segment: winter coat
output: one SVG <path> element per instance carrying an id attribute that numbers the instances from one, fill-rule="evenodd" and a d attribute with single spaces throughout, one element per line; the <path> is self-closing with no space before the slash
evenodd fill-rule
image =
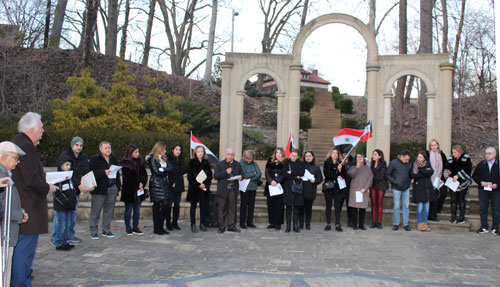
<path id="1" fill-rule="evenodd" d="M 173 192 L 185 192 L 184 179 L 183 175 L 186 173 L 186 168 L 182 156 L 178 158 L 174 156 L 170 151 L 168 154 L 167 152 L 167 158 L 169 162 L 173 169 L 172 170 L 169 174 L 169 177 L 168 175 L 170 185 L 173 186 Z"/>
<path id="2" fill-rule="evenodd" d="M 303 194 L 293 193 L 292 190 L 292 184 L 302 184 L 302 179 L 296 177 L 302 177 L 305 172 L 305 167 L 304 163 L 299 158 L 294 162 L 290 159 L 288 159 L 283 163 L 284 181 L 282 184 L 283 188 L 283 201 L 285 206 L 304 206 L 304 198 Z"/>
<path id="3" fill-rule="evenodd" d="M 431 179 L 431 177 L 434 171 L 431 166 L 430 161 L 427 161 L 425 167 L 419 168 L 419 172 L 417 173 L 414 172 L 414 166 L 416 163 L 416 159 L 412 165 L 410 170 L 412 179 L 414 179 L 412 192 L 413 192 L 412 200 L 414 203 L 425 202 L 429 201 L 434 202 L 437 200 L 433 185 Z"/>
<path id="4" fill-rule="evenodd" d="M 389 186 L 388 185 L 387 174 L 386 176 L 387 165 L 385 161 L 378 163 L 377 168 L 373 163 L 370 168 L 373 174 L 373 180 L 372 187 L 376 187 L 381 190 L 387 190 Z"/>
<path id="5" fill-rule="evenodd" d="M 229 178 L 239 175 L 239 176 L 243 176 L 243 171 L 241 165 L 238 161 L 234 160 L 229 164 L 225 159 L 218 162 L 215 167 L 214 173 L 214 177 L 217 181 L 217 194 L 219 197 L 226 198 L 228 195 L 228 184 L 230 183 Z M 239 180 L 232 180 L 233 185 L 233 190 L 238 191 L 239 189 Z M 233 169 L 230 174 L 227 174 L 227 169 L 229 168 Z"/>
<path id="6" fill-rule="evenodd" d="M 111 165 L 118 165 L 118 164 L 114 156 L 111 154 L 109 158 L 109 163 L 105 160 L 101 153 L 98 153 L 91 158 L 90 163 L 90 168 L 93 172 L 96 180 L 97 186 L 90 194 L 96 194 L 107 195 L 108 186 L 109 188 L 115 183 L 119 190 L 121 187 L 120 172 L 117 172 L 116 179 L 109 179 L 105 172 L 105 170 L 109 169 Z"/>
<path id="7" fill-rule="evenodd" d="M 269 196 L 269 185 L 271 185 L 272 181 L 277 181 L 275 182 L 280 183 L 283 181 L 284 171 L 284 167 L 283 162 L 273 162 L 272 158 L 271 158 L 267 161 L 265 169 L 266 183 L 264 195 Z"/>
<path id="8" fill-rule="evenodd" d="M 154 159 L 152 154 L 146 156 L 146 160 L 149 166 L 151 174 L 149 182 L 149 186 L 150 200 L 153 202 L 158 202 L 163 201 L 167 199 L 169 194 L 168 179 L 167 174 L 173 169 L 171 165 L 170 167 L 167 160 L 165 168 L 161 166 L 159 159 Z"/>
<path id="9" fill-rule="evenodd" d="M 133 158 L 129 160 L 123 160 L 119 162 L 119 165 L 123 167 L 122 170 L 123 181 L 122 182 L 122 191 L 120 200 L 126 203 L 134 203 L 134 201 L 137 196 L 137 192 L 141 182 L 145 190 L 148 178 L 144 162 L 141 158 L 135 159 Z M 142 202 L 145 198 L 144 194 L 143 196 L 139 197 Z"/>
<path id="10" fill-rule="evenodd" d="M 343 166 L 339 172 L 338 167 L 340 165 L 340 161 L 334 164 L 333 159 L 329 158 L 324 162 L 323 167 L 323 171 L 325 178 L 324 183 L 325 181 L 325 183 L 329 181 L 334 183 L 334 188 L 328 191 L 329 192 L 336 192 L 340 191 L 338 181 L 337 182 L 338 176 L 341 176 L 345 181 L 346 179 L 346 188 L 348 187 L 347 184 L 347 177 L 346 166 Z M 324 193 L 328 190 L 326 190 L 323 188 L 322 192 Z"/>
<path id="11" fill-rule="evenodd" d="M 10 229 L 10 235 L 9 246 L 12 247 L 16 246 L 18 239 L 20 225 L 24 217 L 21 206 L 21 201 L 15 183 L 12 188 L 11 199 Z M 0 200 L 2 208 L 1 216 L 0 225 L 3 229 L 3 219 L 5 207 L 5 192 L 8 188 L 0 188 Z M 0 163 L 0 178 L 6 177 L 10 177 L 7 169 Z"/>
<path id="12" fill-rule="evenodd" d="M 250 181 L 248 185 L 246 190 L 251 191 L 256 191 L 258 186 L 258 182 L 261 177 L 261 171 L 259 167 L 255 161 L 248 163 L 244 160 L 243 159 L 240 163 L 243 171 L 243 175 L 242 173 L 244 179 L 250 179 Z"/>
<path id="13" fill-rule="evenodd" d="M 457 160 L 451 155 L 448 157 L 446 169 L 443 170 L 443 175 L 450 174 L 451 177 L 458 176 L 458 180 L 460 184 L 456 191 L 459 192 L 467 189 L 472 183 L 471 172 L 472 174 L 472 163 L 470 157 L 466 154 L 462 154 Z"/>
<path id="14" fill-rule="evenodd" d="M 367 208 L 370 198 L 369 194 L 369 190 L 372 184 L 373 178 L 373 174 L 371 170 L 366 164 L 358 168 L 354 166 L 349 169 L 348 173 L 351 178 L 351 182 L 349 194 L 349 202 L 348 206 L 355 208 Z M 363 202 L 356 202 L 356 191 L 360 191 L 362 189 L 366 190 L 363 195 Z"/>
<path id="15" fill-rule="evenodd" d="M 72 165 L 71 166 L 71 170 L 74 172 L 71 179 L 77 195 L 81 192 L 78 188 L 81 183 L 81 178 L 89 172 L 90 172 L 90 167 L 88 158 L 85 154 L 81 153 L 76 158 L 70 146 L 69 148 L 62 152 L 60 156 L 59 161 L 64 157 L 68 157 L 71 158 Z"/>
<path id="16" fill-rule="evenodd" d="M 411 183 L 410 170 L 411 167 L 409 162 L 407 163 L 403 163 L 400 158 L 400 156 L 390 162 L 389 166 L 386 171 L 387 178 L 391 184 L 392 188 L 400 191 L 404 191 L 409 188 Z"/>
<path id="17" fill-rule="evenodd" d="M 201 192 L 210 192 L 210 186 L 213 174 L 211 168 L 210 164 L 208 160 L 204 159 L 200 162 L 197 158 L 194 158 L 189 161 L 187 168 L 188 188 L 188 192 L 186 200 L 189 202 L 197 203 L 199 200 Z M 199 188 L 200 184 L 195 180 L 201 170 L 203 170 L 207 176 L 206 180 L 203 182 L 206 187 L 206 191 Z"/>
<path id="18" fill-rule="evenodd" d="M 495 159 L 490 172 L 487 160 L 484 160 L 479 163 L 474 171 L 472 177 L 477 184 L 480 190 L 484 190 L 484 188 L 481 184 L 481 181 L 490 182 L 497 185 L 497 188 L 492 190 L 492 192 L 500 192 L 500 181 L 499 164 L 499 160 Z"/>
<path id="19" fill-rule="evenodd" d="M 305 162 L 305 169 L 309 171 L 313 176 L 314 174 L 315 182 L 313 183 L 308 180 L 309 181 L 304 181 L 302 182 L 303 188 L 303 194 L 304 198 L 311 199 L 315 199 L 316 197 L 317 190 L 317 186 L 321 184 L 323 180 L 323 176 L 320 167 L 311 163 L 310 163 Z"/>
<path id="20" fill-rule="evenodd" d="M 49 193 L 50 187 L 46 180 L 46 175 L 43 169 L 42 163 L 40 159 L 35 146 L 29 137 L 23 133 L 18 133 L 11 141 L 21 148 L 27 154 L 19 158 L 19 162 L 16 167 L 12 172 L 12 178 L 17 188 L 21 202 L 21 206 L 29 216 L 28 222 L 20 225 L 19 234 L 30 235 L 34 235 L 48 233 L 48 218 L 47 195 Z"/>

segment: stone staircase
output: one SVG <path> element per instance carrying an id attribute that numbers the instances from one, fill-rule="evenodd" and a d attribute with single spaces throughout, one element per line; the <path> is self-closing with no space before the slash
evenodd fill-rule
<path id="1" fill-rule="evenodd" d="M 335 104 L 332 99 L 331 94 L 327 91 L 316 91 L 315 98 L 315 104 L 309 113 L 312 120 L 312 125 L 308 132 L 308 136 L 307 149 L 314 151 L 319 161 L 322 162 L 326 156 L 328 151 L 333 145 L 332 139 L 338 132 L 341 128 L 341 114 L 340 110 L 335 109 Z"/>

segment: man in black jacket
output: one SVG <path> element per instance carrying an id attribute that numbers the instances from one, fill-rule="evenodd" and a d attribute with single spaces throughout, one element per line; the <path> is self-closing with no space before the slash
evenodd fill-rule
<path id="1" fill-rule="evenodd" d="M 410 151 L 404 150 L 397 158 L 391 161 L 389 166 L 387 169 L 386 174 L 389 181 L 392 185 L 393 203 L 393 216 L 394 224 L 393 229 L 394 231 L 399 229 L 400 219 L 400 207 L 402 204 L 403 222 L 403 226 L 406 231 L 410 231 L 409 222 L 409 189 L 411 180 L 410 175 Z"/>
<path id="2" fill-rule="evenodd" d="M 478 195 L 480 203 L 480 208 L 481 228 L 476 231 L 479 234 L 488 233 L 488 208 L 491 201 L 492 209 L 492 233 L 495 235 L 500 235 L 499 225 L 500 213 L 500 182 L 499 163 L 496 159 L 496 149 L 493 147 L 488 147 L 485 152 L 485 159 L 479 163 L 473 173 L 472 177 L 478 185 Z"/>
<path id="3" fill-rule="evenodd" d="M 236 226 L 236 195 L 239 189 L 239 182 L 242 178 L 242 169 L 240 163 L 233 158 L 235 154 L 233 148 L 228 148 L 226 151 L 225 159 L 218 162 L 215 167 L 214 178 L 218 181 L 217 185 L 218 207 L 219 228 L 217 232 L 223 233 L 227 227 L 229 232 L 241 232 Z"/>

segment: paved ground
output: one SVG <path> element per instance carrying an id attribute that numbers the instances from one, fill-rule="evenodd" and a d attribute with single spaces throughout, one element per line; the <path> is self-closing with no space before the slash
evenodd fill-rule
<path id="1" fill-rule="evenodd" d="M 143 221 L 145 234 L 141 236 L 126 236 L 121 222 L 113 222 L 116 238 L 102 238 L 98 240 L 89 240 L 85 222 L 79 222 L 77 236 L 83 238 L 83 242 L 70 252 L 57 251 L 49 243 L 50 235 L 41 235 L 33 268 L 34 274 L 33 286 L 262 286 L 442 286 L 456 286 L 462 284 L 469 284 L 477 286 L 500 286 L 500 237 L 484 234 L 439 231 L 427 233 L 399 231 L 395 232 L 386 227 L 382 230 L 354 231 L 345 227 L 343 233 L 323 231 L 324 224 L 314 223 L 311 231 L 286 233 L 266 230 L 264 225 L 259 224 L 257 229 L 245 230 L 239 234 L 231 233 L 217 234 L 214 228 L 207 232 L 194 234 L 189 231 L 189 223 L 181 222 L 182 230 L 161 237 L 152 233 L 151 221 Z"/>

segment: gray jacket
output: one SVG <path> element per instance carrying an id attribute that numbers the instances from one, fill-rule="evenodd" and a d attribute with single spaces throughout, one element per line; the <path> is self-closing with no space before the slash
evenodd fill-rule
<path id="1" fill-rule="evenodd" d="M 22 211 L 20 198 L 15 184 L 12 189 L 11 202 L 11 213 L 10 217 L 11 221 L 10 226 L 10 237 L 9 246 L 12 247 L 16 246 L 18 239 L 19 230 L 19 226 L 24 216 Z M 6 188 L 0 188 L 0 202 L 2 209 L 2 220 L 0 221 L 0 225 L 3 229 L 3 219 L 5 207 L 5 194 Z M 0 178 L 4 177 L 8 177 L 10 176 L 7 169 L 0 163 Z"/>
<path id="2" fill-rule="evenodd" d="M 411 169 L 410 163 L 403 163 L 398 155 L 398 157 L 391 161 L 388 168 L 386 172 L 387 178 L 392 185 L 392 188 L 400 191 L 404 191 L 410 187 L 411 180 L 410 173 L 410 167 Z"/>

